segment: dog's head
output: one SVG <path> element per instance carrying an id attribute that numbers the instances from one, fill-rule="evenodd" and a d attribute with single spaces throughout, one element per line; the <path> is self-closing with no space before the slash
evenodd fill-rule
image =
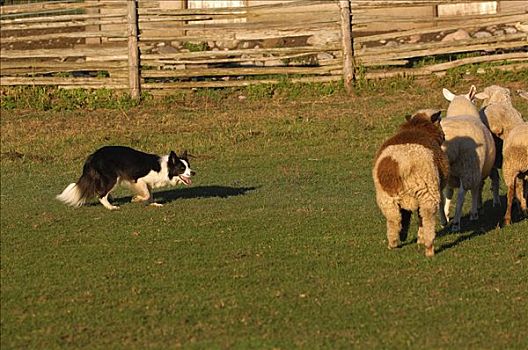
<path id="1" fill-rule="evenodd" d="M 190 167 L 187 151 L 184 151 L 180 157 L 173 151 L 171 151 L 169 157 L 167 167 L 168 165 L 168 171 L 169 179 L 172 185 L 176 185 L 180 183 L 187 185 L 191 185 L 192 183 L 191 177 L 195 175 L 195 173 Z"/>

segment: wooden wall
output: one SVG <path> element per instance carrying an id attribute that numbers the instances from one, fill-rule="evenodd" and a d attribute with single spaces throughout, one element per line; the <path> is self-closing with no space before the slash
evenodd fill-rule
<path id="1" fill-rule="evenodd" d="M 139 40 L 142 88 L 158 94 L 168 93 L 176 88 L 242 86 L 259 83 L 273 83 L 285 78 L 297 81 L 329 81 L 342 79 L 343 65 L 340 12 L 337 0 L 264 1 L 246 0 L 247 6 L 232 8 L 187 8 L 182 0 L 138 0 Z M 440 74 L 450 67 L 474 62 L 497 61 L 513 63 L 500 69 L 524 69 L 528 61 L 528 39 L 522 25 L 528 21 L 528 1 L 500 1 L 497 14 L 437 17 L 436 6 L 446 1 L 408 0 L 376 1 L 356 0 L 351 2 L 354 59 L 364 78 L 377 78 L 402 74 Z M 99 0 L 86 0 L 82 2 L 59 1 L 0 6 L 1 41 L 0 46 L 0 85 L 53 85 L 65 87 L 128 89 L 127 1 Z M 429 56 L 455 53 L 481 53 L 476 56 L 441 64 L 416 66 L 415 62 Z M 445 36 L 464 28 L 468 37 L 448 42 Z"/>

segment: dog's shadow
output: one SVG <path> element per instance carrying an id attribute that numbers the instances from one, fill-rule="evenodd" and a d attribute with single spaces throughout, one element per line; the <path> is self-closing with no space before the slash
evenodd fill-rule
<path id="1" fill-rule="evenodd" d="M 231 197 L 245 195 L 249 192 L 257 190 L 259 186 L 245 187 L 235 187 L 219 185 L 210 185 L 206 186 L 187 187 L 161 191 L 157 192 L 153 192 L 154 201 L 161 204 L 169 203 L 176 200 L 187 199 L 221 198 L 223 199 Z M 113 202 L 119 205 L 129 203 L 133 196 L 126 196 L 113 199 Z"/>

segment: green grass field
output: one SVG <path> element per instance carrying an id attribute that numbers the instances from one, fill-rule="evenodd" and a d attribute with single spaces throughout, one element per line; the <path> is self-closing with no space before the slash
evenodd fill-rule
<path id="1" fill-rule="evenodd" d="M 485 208 L 480 222 L 469 223 L 470 196 L 466 196 L 462 233 L 443 232 L 438 225 L 435 258 L 425 258 L 423 248 L 416 245 L 416 220 L 412 225 L 408 239 L 399 250 L 387 250 L 384 218 L 377 208 L 371 175 L 372 157 L 383 140 L 393 133 L 406 114 L 425 107 L 447 108 L 440 89 L 447 80 L 411 81 L 396 80 L 362 88 L 355 97 L 346 96 L 338 86 L 283 87 L 276 90 L 255 87 L 237 92 L 203 91 L 146 101 L 141 107 L 71 108 L 48 99 L 47 108 L 30 108 L 15 98 L 6 102 L 1 119 L 1 349 L 174 349 L 338 349 L 528 349 L 528 221 L 517 221 L 507 228 L 498 227 L 504 208 L 492 208 L 488 180 L 484 194 Z M 97 203 L 73 210 L 53 199 L 69 183 L 78 180 L 85 157 L 102 145 L 121 144 L 160 154 L 188 149 L 196 175 L 193 187 L 163 188 L 154 194 L 165 207 L 157 208 L 129 202 L 131 194 L 124 189 L 115 192 L 114 199 L 122 208 L 112 213 Z M 514 90 L 524 86 L 527 72 L 497 82 Z M 485 83 L 475 78 L 446 86 L 457 92 L 466 92 L 472 82 L 483 88 Z M 514 95 L 514 105 L 528 117 L 528 103 Z M 504 204 L 505 189 L 502 183 L 501 196 Z"/>

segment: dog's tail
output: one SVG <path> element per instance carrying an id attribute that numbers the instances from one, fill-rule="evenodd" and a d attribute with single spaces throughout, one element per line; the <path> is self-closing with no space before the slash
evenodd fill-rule
<path id="1" fill-rule="evenodd" d="M 91 156 L 84 165 L 83 169 L 83 173 L 77 182 L 69 184 L 62 193 L 56 196 L 57 199 L 70 206 L 76 207 L 80 207 L 88 200 L 95 196 L 97 188 L 101 181 L 101 177 L 98 171 L 93 166 L 91 163 Z"/>

